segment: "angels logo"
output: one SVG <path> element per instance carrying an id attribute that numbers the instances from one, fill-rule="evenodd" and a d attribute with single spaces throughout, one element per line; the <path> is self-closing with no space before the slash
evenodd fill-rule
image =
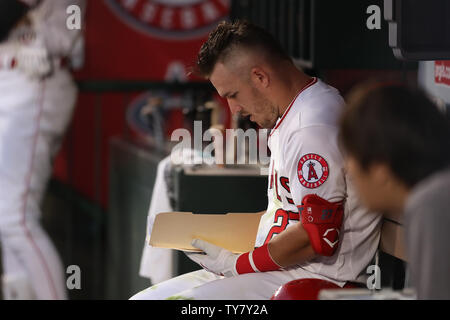
<path id="1" fill-rule="evenodd" d="M 216 26 L 218 22 L 227 18 L 230 6 L 230 0 L 105 0 L 110 7 L 123 21 L 135 28 L 152 36 L 168 39 L 185 40 L 204 36 Z"/>
<path id="2" fill-rule="evenodd" d="M 298 172 L 298 177 L 300 182 L 304 187 L 312 189 L 312 188 L 316 188 L 323 184 L 327 179 L 329 175 L 329 169 L 327 161 L 322 157 L 316 154 L 311 153 L 309 154 L 303 155 L 299 161 L 297 170 Z"/>

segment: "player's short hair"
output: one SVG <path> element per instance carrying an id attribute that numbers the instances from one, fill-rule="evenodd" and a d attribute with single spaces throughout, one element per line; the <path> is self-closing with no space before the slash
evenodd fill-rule
<path id="1" fill-rule="evenodd" d="M 267 58 L 273 61 L 286 60 L 292 60 L 289 56 L 283 49 L 278 41 L 266 30 L 245 20 L 238 20 L 233 22 L 224 21 L 219 23 L 215 30 L 210 33 L 208 38 L 199 51 L 196 64 L 194 68 L 194 72 L 199 75 L 205 77 L 210 76 L 217 62 L 222 61 L 236 48 L 243 48 L 259 50 L 258 52 L 264 53 Z"/>
<path id="2" fill-rule="evenodd" d="M 413 187 L 417 183 L 429 175 L 450 166 L 450 121 L 422 91 L 397 84 L 366 83 L 353 89 L 349 94 L 347 100 L 347 106 L 340 120 L 340 136 L 339 141 L 345 152 L 355 158 L 365 171 L 373 163 L 382 163 L 387 164 L 396 177 L 409 187 Z"/>

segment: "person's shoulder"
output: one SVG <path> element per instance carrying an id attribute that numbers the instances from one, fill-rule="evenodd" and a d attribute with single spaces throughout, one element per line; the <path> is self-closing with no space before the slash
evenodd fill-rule
<path id="1" fill-rule="evenodd" d="M 300 128 L 305 128 L 313 126 L 322 125 L 336 127 L 338 122 L 339 117 L 343 109 L 345 103 L 344 100 L 337 89 L 318 79 L 317 83 L 310 87 L 301 95 L 296 103 L 299 104 L 297 109 L 298 111 L 297 121 Z"/>
<path id="2" fill-rule="evenodd" d="M 411 191 L 406 204 L 406 210 L 407 214 L 419 210 L 427 210 L 428 214 L 432 213 L 438 215 L 447 215 L 447 208 L 450 207 L 450 168 L 446 169 L 433 174 L 417 184 Z"/>
<path id="3" fill-rule="evenodd" d="M 291 143 L 295 140 L 303 140 L 312 133 L 312 137 L 307 139 L 321 136 L 328 136 L 335 133 L 338 128 L 338 120 L 344 105 L 344 100 L 337 89 L 328 85 L 319 79 L 316 79 L 315 83 L 299 94 L 288 114 L 283 121 L 280 129 L 283 142 Z M 319 136 L 317 134 L 317 127 L 321 133 Z"/>
<path id="4" fill-rule="evenodd" d="M 412 190 L 413 196 L 418 198 L 421 200 L 429 198 L 434 196 L 438 197 L 442 196 L 447 195 L 450 202 L 450 189 L 446 187 L 450 187 L 450 167 L 432 174 L 428 177 L 419 182 Z"/>

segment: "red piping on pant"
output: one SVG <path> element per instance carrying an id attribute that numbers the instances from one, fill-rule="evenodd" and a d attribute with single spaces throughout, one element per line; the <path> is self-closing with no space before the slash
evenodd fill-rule
<path id="1" fill-rule="evenodd" d="M 57 291 L 48 265 L 40 249 L 35 242 L 29 229 L 26 224 L 26 215 L 28 194 L 29 194 L 33 169 L 34 157 L 35 157 L 36 147 L 39 136 L 41 116 L 43 111 L 45 91 L 46 89 L 45 82 L 43 82 L 41 91 L 41 95 L 39 103 L 39 108 L 37 118 L 36 131 L 33 138 L 32 151 L 31 159 L 28 174 L 26 177 L 26 190 L 24 196 L 24 204 L 22 214 L 22 219 L 21 223 L 24 229 L 25 234 L 32 246 L 35 250 L 44 267 L 44 269 L 47 275 L 52 293 L 54 299 L 58 299 Z M 34 270 L 29 270 L 30 273 Z"/>

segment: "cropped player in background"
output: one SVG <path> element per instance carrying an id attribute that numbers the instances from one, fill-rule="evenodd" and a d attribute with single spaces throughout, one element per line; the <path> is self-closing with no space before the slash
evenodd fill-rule
<path id="1" fill-rule="evenodd" d="M 69 122 L 77 95 L 77 91 L 68 68 L 70 57 L 80 61 L 82 54 L 81 30 L 68 30 L 66 23 L 68 16 L 66 12 L 69 5 L 77 5 L 84 10 L 84 0 L 46 0 L 42 1 L 24 0 L 1 0 L 0 45 L 0 189 L 2 193 L 0 197 L 0 240 L 3 266 L 2 283 L 3 294 L 6 299 L 66 299 L 66 293 L 63 267 L 58 254 L 49 238 L 40 225 L 40 205 L 46 185 L 52 170 L 51 160 L 58 148 L 64 132 Z"/>
<path id="2" fill-rule="evenodd" d="M 356 87 L 351 93 L 348 100 L 349 104 L 341 120 L 341 140 L 345 148 L 349 173 L 352 177 L 364 203 L 370 208 L 398 216 L 403 222 L 405 229 L 405 240 L 412 285 L 416 290 L 418 299 L 450 299 L 450 254 L 448 246 L 450 239 L 450 216 L 449 212 L 450 202 L 450 123 L 438 109 L 422 92 L 399 85 L 372 82 Z"/>
<path id="3" fill-rule="evenodd" d="M 261 219 L 256 241 L 256 250 L 238 255 L 201 240 L 194 240 L 192 244 L 207 254 L 188 254 L 205 269 L 174 278 L 138 293 L 131 299 L 269 299 L 281 285 L 295 279 L 306 278 L 315 278 L 328 280 L 342 287 L 348 281 L 356 281 L 374 256 L 379 240 L 380 215 L 369 212 L 360 205 L 344 169 L 343 158 L 337 143 L 338 130 L 337 121 L 342 110 L 344 102 L 338 91 L 316 78 L 310 77 L 297 68 L 275 39 L 264 30 L 251 24 L 239 21 L 234 23 L 222 22 L 211 34 L 200 50 L 197 63 L 198 72 L 211 81 L 220 95 L 228 100 L 231 111 L 248 117 L 262 127 L 272 129 L 268 142 L 271 154 L 268 188 L 268 207 Z"/>

